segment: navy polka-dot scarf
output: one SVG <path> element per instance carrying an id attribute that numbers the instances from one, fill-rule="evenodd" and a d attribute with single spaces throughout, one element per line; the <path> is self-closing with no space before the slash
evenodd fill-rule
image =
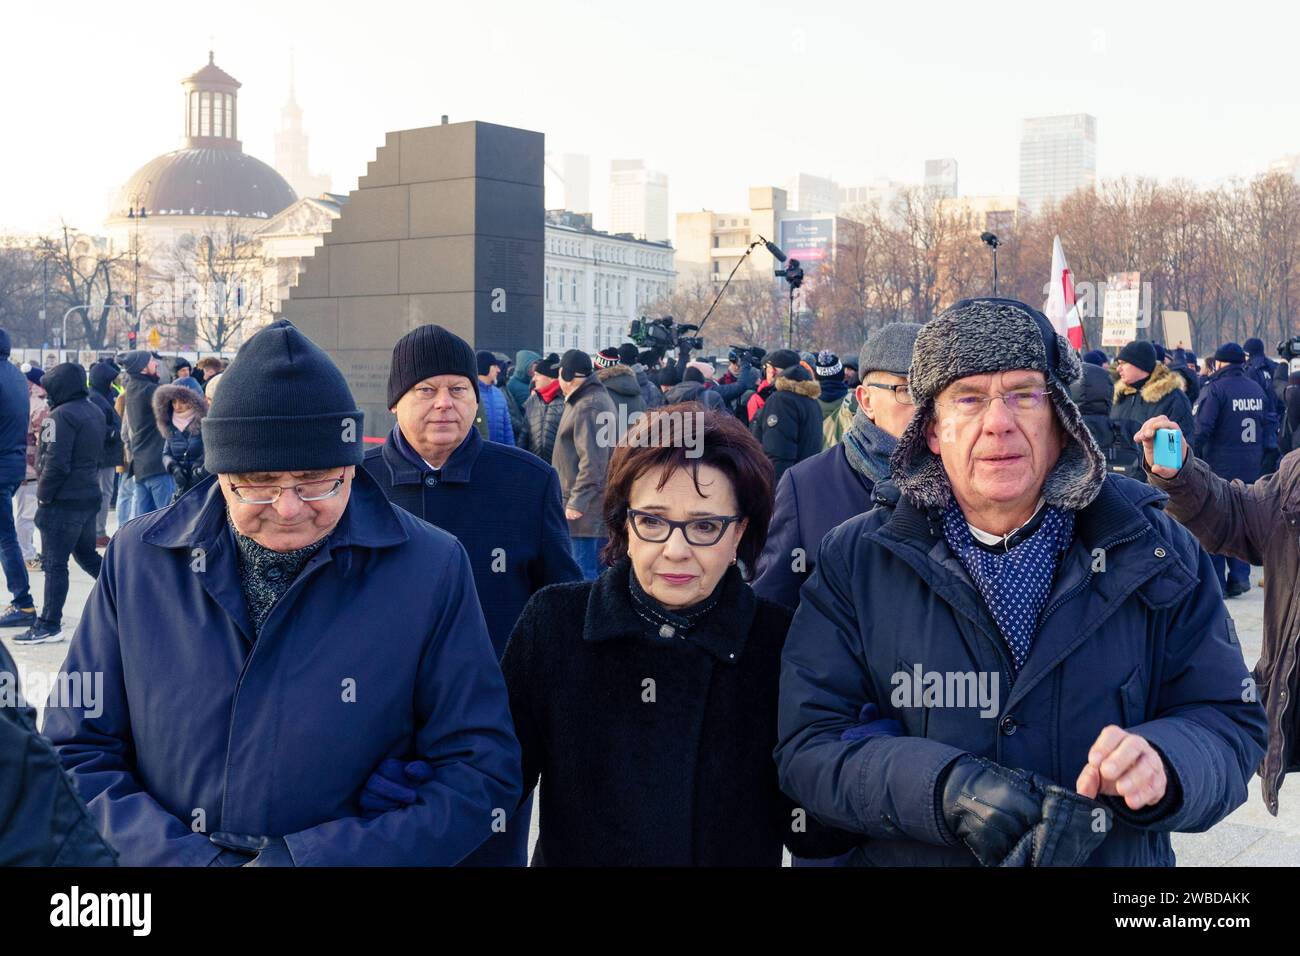
<path id="1" fill-rule="evenodd" d="M 970 574 L 1000 630 L 1018 673 L 1026 660 L 1037 631 L 1039 617 L 1047 600 L 1061 555 L 1068 548 L 1073 536 L 1074 512 L 1045 505 L 1045 513 L 1037 530 L 1007 551 L 988 550 L 977 543 L 960 508 L 954 499 L 943 513 L 944 538 Z"/>

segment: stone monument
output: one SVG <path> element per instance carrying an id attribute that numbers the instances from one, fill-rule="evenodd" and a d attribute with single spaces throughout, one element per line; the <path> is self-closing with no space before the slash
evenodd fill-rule
<path id="1" fill-rule="evenodd" d="M 365 418 L 366 437 L 385 437 L 395 419 L 387 408 L 386 389 L 392 346 L 404 333 L 422 324 L 438 323 L 466 339 L 475 348 L 512 354 L 520 348 L 539 348 L 543 339 L 544 202 L 543 197 L 544 136 L 539 133 L 480 122 L 450 124 L 389 133 L 314 256 L 304 260 L 301 275 L 284 306 L 283 315 L 329 353 L 346 376 Z"/>

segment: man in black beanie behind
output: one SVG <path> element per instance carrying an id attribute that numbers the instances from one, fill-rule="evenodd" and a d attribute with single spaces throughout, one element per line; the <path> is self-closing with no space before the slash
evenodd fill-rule
<path id="1" fill-rule="evenodd" d="M 602 510 L 608 468 L 616 438 L 617 412 L 612 398 L 595 374 L 590 356 L 578 349 L 571 349 L 562 356 L 559 380 L 565 403 L 552 455 L 552 462 L 559 476 L 574 557 L 587 580 L 593 580 L 599 573 L 598 556 L 607 539 Z M 610 423 L 602 432 L 602 423 Z"/>
<path id="2" fill-rule="evenodd" d="M 203 423 L 206 464 L 213 474 L 167 508 L 127 524 L 113 539 L 64 664 L 65 673 L 102 673 L 104 690 L 94 707 L 47 707 L 44 728 L 101 828 L 126 865 L 452 865 L 488 839 L 494 817 L 518 804 L 521 760 L 502 679 L 479 605 L 466 551 L 453 537 L 391 505 L 361 464 L 363 420 L 343 376 L 322 350 L 282 319 L 259 332 L 241 350 Z M 365 786 L 397 746 L 430 763 L 414 805 L 388 811 Z"/>
<path id="3" fill-rule="evenodd" d="M 383 445 L 368 449 L 363 465 L 394 505 L 454 535 L 466 549 L 494 651 L 500 658 L 521 611 L 533 593 L 549 584 L 580 580 L 580 571 L 571 554 L 556 470 L 533 453 L 484 439 L 474 423 L 475 406 L 472 383 L 483 366 L 467 342 L 440 326 L 426 324 L 407 333 L 394 347 L 388 390 L 390 407 L 398 420 Z M 530 804 L 464 862 L 468 865 L 526 865 Z M 395 770 L 392 783 L 412 790 L 416 781 Z"/>

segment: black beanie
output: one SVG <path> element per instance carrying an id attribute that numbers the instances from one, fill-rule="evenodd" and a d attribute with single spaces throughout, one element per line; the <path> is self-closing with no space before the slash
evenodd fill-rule
<path id="1" fill-rule="evenodd" d="M 590 357 L 586 352 L 579 349 L 572 349 L 563 354 L 560 367 L 560 378 L 566 382 L 572 381 L 576 376 L 592 376 L 593 368 Z"/>
<path id="2" fill-rule="evenodd" d="M 559 377 L 560 356 L 556 353 L 552 352 L 542 359 L 538 361 L 535 367 L 535 372 L 549 378 L 554 379 Z"/>
<path id="3" fill-rule="evenodd" d="M 500 366 L 500 361 L 492 352 L 485 350 L 479 350 L 475 354 L 477 373 L 481 377 L 489 374 L 493 365 Z"/>
<path id="4" fill-rule="evenodd" d="M 474 388 L 476 399 L 479 398 L 478 366 L 474 350 L 465 340 L 439 325 L 421 325 L 405 335 L 394 345 L 387 389 L 388 408 L 393 408 L 407 391 L 425 379 L 440 375 L 459 375 L 468 379 Z"/>
<path id="5" fill-rule="evenodd" d="M 682 382 L 694 382 L 703 383 L 704 377 L 700 369 L 692 366 L 688 366 L 683 373 Z"/>
<path id="6" fill-rule="evenodd" d="M 1220 346 L 1216 351 L 1213 359 L 1217 363 L 1240 364 L 1246 362 L 1246 354 L 1242 347 L 1234 342 L 1229 342 Z"/>
<path id="7" fill-rule="evenodd" d="M 623 364 L 629 366 L 637 364 L 638 358 L 638 350 L 635 344 L 631 343 L 624 343 L 618 347 L 619 361 Z"/>
<path id="8" fill-rule="evenodd" d="M 781 371 L 791 366 L 798 365 L 800 361 L 799 354 L 789 349 L 777 349 L 767 355 L 764 361 L 764 365 L 770 365 Z"/>
<path id="9" fill-rule="evenodd" d="M 242 347 L 228 369 L 201 427 L 205 453 L 205 470 L 218 474 L 319 470 L 363 463 L 363 413 L 358 409 L 343 374 L 323 351 L 286 320 L 281 318 L 258 332 Z"/>
<path id="10" fill-rule="evenodd" d="M 1124 346 L 1118 356 L 1118 360 L 1124 361 L 1137 367 L 1149 374 L 1154 370 L 1157 360 L 1155 349 L 1151 341 L 1132 341 Z"/>

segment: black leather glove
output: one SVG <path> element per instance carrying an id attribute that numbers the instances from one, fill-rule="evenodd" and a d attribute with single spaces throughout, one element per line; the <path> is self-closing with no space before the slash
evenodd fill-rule
<path id="1" fill-rule="evenodd" d="M 1104 805 L 1034 774 L 1032 778 L 1035 787 L 1043 793 L 1042 818 L 1001 865 L 1007 866 L 1065 867 L 1082 865 L 1107 836 L 1113 825 L 1113 815 Z"/>
<path id="2" fill-rule="evenodd" d="M 224 865 L 261 866 L 295 866 L 292 856 L 283 837 L 274 837 L 238 834 L 227 832 L 217 832 L 210 835 L 210 841 L 226 850 L 244 855 L 244 862 Z"/>
<path id="3" fill-rule="evenodd" d="M 959 758 L 952 764 L 941 784 L 941 803 L 943 819 L 953 837 L 967 847 L 984 866 L 1000 866 L 1023 839 L 1040 821 L 1043 815 L 1043 795 L 1035 786 L 1029 773 L 1004 767 L 984 758 L 968 755 Z"/>

